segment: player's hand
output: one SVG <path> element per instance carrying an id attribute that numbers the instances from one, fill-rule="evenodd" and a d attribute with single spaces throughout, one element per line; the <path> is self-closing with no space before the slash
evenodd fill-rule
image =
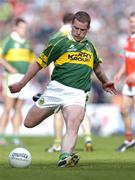
<path id="1" fill-rule="evenodd" d="M 110 93 L 113 94 L 117 95 L 118 93 L 114 86 L 114 83 L 112 82 L 107 82 L 103 84 L 103 88 L 105 91 Z"/>
<path id="2" fill-rule="evenodd" d="M 21 83 L 19 82 L 17 83 L 15 83 L 8 86 L 11 93 L 16 93 L 21 91 L 22 87 Z"/>
<path id="3" fill-rule="evenodd" d="M 117 73 L 114 77 L 114 84 L 117 85 L 118 84 L 120 80 L 120 77 Z"/>

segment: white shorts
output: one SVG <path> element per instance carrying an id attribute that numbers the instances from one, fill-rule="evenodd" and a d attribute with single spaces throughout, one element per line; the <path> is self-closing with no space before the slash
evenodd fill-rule
<path id="1" fill-rule="evenodd" d="M 29 99 L 31 90 L 30 89 L 30 84 L 28 83 L 20 92 L 16 93 L 11 93 L 8 87 L 7 90 L 7 96 L 13 98 L 17 98 L 27 100 L 25 99 Z M 7 80 L 7 85 L 9 85 L 19 81 L 23 78 L 24 75 L 22 74 L 17 73 L 15 74 L 9 74 Z"/>
<path id="2" fill-rule="evenodd" d="M 87 93 L 86 93 L 82 90 L 81 90 L 74 88 L 66 86 L 56 81 L 51 81 L 47 87 L 47 88 L 44 92 L 44 93 L 39 99 L 36 103 L 37 106 L 41 108 L 49 107 L 53 107 L 56 108 L 60 106 L 64 107 L 67 106 L 75 104 L 78 105 L 85 107 L 86 103 L 86 101 Z"/>
<path id="3" fill-rule="evenodd" d="M 134 87 L 130 87 L 126 84 L 124 84 L 122 92 L 123 95 L 132 96 L 134 96 L 135 94 L 135 85 Z"/>

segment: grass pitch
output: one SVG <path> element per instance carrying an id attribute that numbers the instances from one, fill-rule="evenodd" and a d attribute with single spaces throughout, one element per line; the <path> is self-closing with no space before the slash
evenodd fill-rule
<path id="1" fill-rule="evenodd" d="M 106 138 L 94 136 L 93 138 L 94 152 L 83 152 L 84 143 L 83 138 L 79 138 L 76 147 L 76 151 L 80 153 L 80 160 L 77 166 L 72 168 L 57 168 L 57 162 L 59 153 L 49 153 L 44 150 L 53 142 L 53 137 L 23 137 L 21 138 L 24 143 L 26 148 L 31 152 L 32 156 L 32 163 L 30 167 L 22 169 L 14 168 L 10 167 L 8 163 L 8 155 L 10 151 L 15 147 L 11 145 L 4 147 L 0 147 L 0 180 L 43 180 L 74 180 L 125 180 L 129 179 L 131 180 L 135 180 L 135 149 L 133 148 L 123 153 L 119 153 L 114 150 L 123 142 L 123 137 L 117 136 L 108 137 Z"/>

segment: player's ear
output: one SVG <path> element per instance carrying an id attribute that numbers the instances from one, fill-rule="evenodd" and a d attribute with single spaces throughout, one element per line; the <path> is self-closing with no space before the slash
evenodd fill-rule
<path id="1" fill-rule="evenodd" d="M 88 31 L 91 27 L 90 25 L 88 28 Z"/>

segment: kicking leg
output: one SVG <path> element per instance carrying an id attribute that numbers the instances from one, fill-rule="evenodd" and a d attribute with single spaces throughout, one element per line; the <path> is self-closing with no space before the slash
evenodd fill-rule
<path id="1" fill-rule="evenodd" d="M 54 113 L 54 109 L 50 108 L 40 108 L 35 105 L 34 104 L 28 112 L 26 117 L 24 121 L 24 126 L 28 128 L 31 128 L 37 126 L 39 124 L 45 119 Z"/>

